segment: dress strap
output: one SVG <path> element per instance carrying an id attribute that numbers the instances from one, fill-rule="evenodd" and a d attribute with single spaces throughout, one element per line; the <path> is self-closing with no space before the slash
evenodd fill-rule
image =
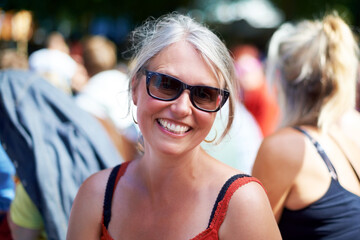
<path id="1" fill-rule="evenodd" d="M 105 227 L 107 230 L 110 221 L 111 219 L 111 209 L 113 194 L 115 190 L 120 178 L 125 172 L 129 163 L 130 162 L 125 162 L 114 167 L 109 176 L 106 188 L 103 207 L 103 218 L 102 220 Z"/>
<path id="2" fill-rule="evenodd" d="M 332 178 L 337 181 L 338 181 L 338 178 L 337 173 L 335 169 L 327 155 L 322 147 L 319 142 L 314 139 L 308 132 L 303 129 L 299 127 L 292 127 L 295 129 L 301 132 L 308 137 L 315 147 L 316 147 L 317 151 L 321 157 L 324 161 L 330 173 Z"/>
<path id="3" fill-rule="evenodd" d="M 262 187 L 262 185 L 259 180 L 246 174 L 238 174 L 236 175 L 235 175 L 229 179 L 227 181 L 223 186 L 219 193 L 213 208 L 210 218 L 208 226 L 208 228 L 214 228 L 217 230 L 219 229 L 226 215 L 227 209 L 231 198 L 235 191 L 242 186 L 250 182 L 256 182 L 260 184 Z"/>

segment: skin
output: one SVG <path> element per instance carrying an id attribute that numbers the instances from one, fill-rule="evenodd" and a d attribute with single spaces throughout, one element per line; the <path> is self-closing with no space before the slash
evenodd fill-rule
<path id="1" fill-rule="evenodd" d="M 12 221 L 10 216 L 8 214 L 7 218 L 10 230 L 11 230 L 12 238 L 15 240 L 34 240 L 38 239 L 41 233 L 41 229 L 31 229 L 22 227 L 16 224 Z"/>
<path id="2" fill-rule="evenodd" d="M 352 143 L 357 145 L 360 149 L 360 138 L 358 137 L 360 133 L 360 125 L 358 124 L 360 121 L 360 114 L 357 110 L 353 109 L 348 111 L 343 115 L 338 124 L 338 126 L 342 131 L 342 133 L 346 135 L 350 140 L 351 138 Z"/>
<path id="3" fill-rule="evenodd" d="M 112 215 L 109 227 L 109 233 L 115 239 L 191 239 L 206 229 L 213 205 L 220 189 L 227 179 L 239 172 L 209 156 L 199 145 L 205 138 L 210 130 L 217 113 L 209 113 L 201 111 L 195 108 L 190 101 L 188 91 L 184 92 L 178 99 L 168 102 L 152 99 L 146 92 L 144 75 L 138 83 L 133 79 L 133 100 L 138 110 L 137 117 L 139 126 L 144 136 L 145 154 L 140 158 L 133 160 L 115 190 L 112 208 Z M 220 239 L 281 239 L 279 232 L 266 195 L 262 187 L 257 183 L 251 182 L 237 190 L 230 201 L 227 215 L 220 229 L 219 234 Z M 101 231 L 100 226 L 105 185 L 111 170 L 104 170 L 88 178 L 81 187 L 74 202 L 70 219 L 67 239 L 99 239 Z M 206 85 L 219 87 L 209 68 L 194 48 L 186 42 L 182 41 L 172 45 L 153 58 L 147 69 L 173 76 L 188 84 L 195 85 Z M 189 127 L 188 132 L 178 133 L 173 133 L 159 124 L 158 118 L 179 125 Z"/>
<path id="4" fill-rule="evenodd" d="M 253 168 L 253 176 L 257 177 L 264 185 L 267 190 L 272 209 L 277 221 L 280 220 L 282 212 L 285 207 L 292 210 L 299 210 L 308 206 L 322 197 L 327 191 L 330 185 L 331 177 L 325 164 L 313 145 L 305 135 L 291 128 L 284 128 L 270 136 L 265 138 L 259 149 Z M 360 149 L 354 144 L 351 145 L 352 140 L 344 134 L 344 131 L 336 126 L 332 128 L 329 134 L 321 133 L 316 127 L 308 126 L 302 126 L 311 136 L 317 140 L 324 149 L 330 159 L 336 170 L 338 175 L 340 184 L 349 191 L 360 196 L 360 184 L 349 162 L 354 162 L 355 169 L 360 175 L 359 161 Z M 343 151 L 347 151 L 348 161 Z"/>

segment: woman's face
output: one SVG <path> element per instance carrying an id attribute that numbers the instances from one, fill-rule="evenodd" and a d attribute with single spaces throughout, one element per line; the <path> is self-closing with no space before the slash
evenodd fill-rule
<path id="1" fill-rule="evenodd" d="M 138 85 L 133 92 L 133 99 L 136 106 L 137 104 L 137 120 L 145 141 L 145 152 L 152 151 L 158 151 L 164 154 L 175 155 L 185 153 L 197 147 L 205 138 L 210 130 L 215 118 L 216 113 L 202 111 L 194 107 L 190 100 L 190 92 L 186 89 L 177 99 L 170 101 L 163 101 L 155 99 L 148 95 L 146 88 L 146 78 L 143 74 Z M 205 85 L 219 88 L 218 82 L 212 72 L 192 45 L 184 41 L 180 41 L 171 45 L 163 50 L 152 59 L 146 70 L 165 74 L 176 78 L 189 85 Z"/>

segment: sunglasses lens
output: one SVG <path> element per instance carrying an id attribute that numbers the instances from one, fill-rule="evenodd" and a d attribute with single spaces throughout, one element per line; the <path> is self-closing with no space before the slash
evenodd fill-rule
<path id="1" fill-rule="evenodd" d="M 153 74 L 150 78 L 149 83 L 149 91 L 151 95 L 157 98 L 165 100 L 169 100 L 175 98 L 181 90 L 181 82 L 167 76 L 157 74 Z"/>
<path id="2" fill-rule="evenodd" d="M 228 92 L 213 87 L 205 86 L 193 86 L 187 85 L 179 80 L 167 75 L 154 72 L 147 71 L 147 90 L 149 95 L 154 98 L 160 100 L 166 101 L 170 101 L 174 100 L 180 96 L 182 92 L 186 89 L 190 90 L 190 95 L 191 101 L 198 109 L 209 112 L 214 112 L 219 110 L 221 106 L 226 100 L 228 96 Z"/>
<path id="3" fill-rule="evenodd" d="M 212 111 L 216 110 L 219 106 L 221 102 L 222 96 L 219 89 L 208 87 L 195 86 L 193 90 L 193 100 L 197 107 L 198 107 L 204 110 Z"/>

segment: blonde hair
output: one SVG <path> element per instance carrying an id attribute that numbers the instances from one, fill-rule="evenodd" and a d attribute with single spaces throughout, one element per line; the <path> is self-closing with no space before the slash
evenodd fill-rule
<path id="1" fill-rule="evenodd" d="M 274 79 L 278 79 L 280 99 L 283 117 L 282 126 L 310 125 L 315 126 L 322 130 L 326 131 L 332 123 L 336 122 L 345 111 L 355 106 L 357 73 L 359 48 L 352 32 L 348 25 L 334 12 L 320 20 L 311 21 L 305 20 L 296 24 L 285 23 L 273 35 L 269 45 L 267 65 L 267 78 L 274 83 Z"/>
<path id="2" fill-rule="evenodd" d="M 164 49 L 174 43 L 185 40 L 195 47 L 216 76 L 219 82 L 224 81 L 225 87 L 230 93 L 229 102 L 229 119 L 226 127 L 223 133 L 217 142 L 220 142 L 230 129 L 233 121 L 234 109 L 234 71 L 233 59 L 230 55 L 228 50 L 223 42 L 212 32 L 204 26 L 198 23 L 190 17 L 175 13 L 172 13 L 167 15 L 163 16 L 156 20 L 150 19 L 141 26 L 133 31 L 132 35 L 132 39 L 134 54 L 130 66 L 130 79 L 134 79 L 139 80 L 142 74 L 141 70 L 150 62 L 152 58 Z"/>

